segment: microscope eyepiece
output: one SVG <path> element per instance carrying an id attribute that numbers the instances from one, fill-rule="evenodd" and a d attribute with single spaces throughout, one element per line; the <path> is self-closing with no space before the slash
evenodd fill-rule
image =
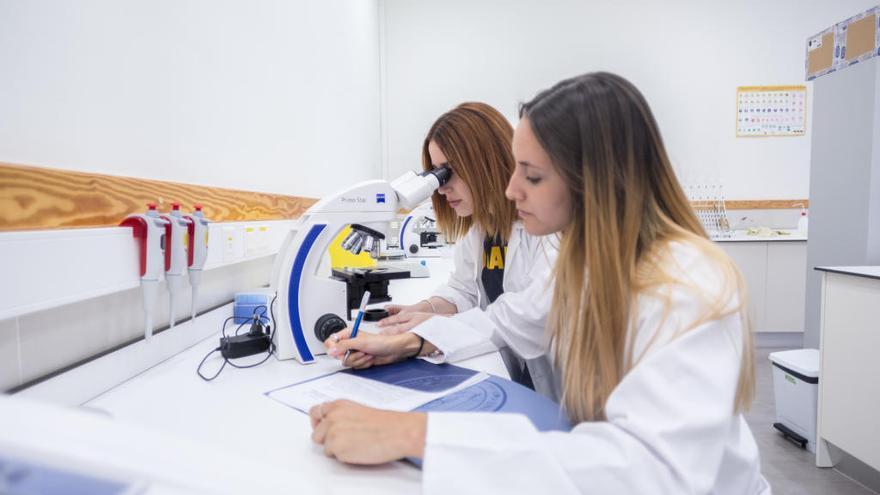
<path id="1" fill-rule="evenodd" d="M 442 167 L 438 167 L 428 171 L 422 172 L 420 175 L 424 177 L 428 175 L 434 175 L 437 179 L 440 186 L 444 185 L 451 178 L 452 172 L 447 165 Z"/>

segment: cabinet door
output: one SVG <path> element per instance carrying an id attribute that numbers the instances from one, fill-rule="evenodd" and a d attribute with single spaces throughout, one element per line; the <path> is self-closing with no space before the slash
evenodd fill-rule
<path id="1" fill-rule="evenodd" d="M 825 272 L 824 277 L 821 325 L 821 351 L 819 392 L 818 435 L 875 469 L 880 469 L 880 430 L 877 426 L 877 412 L 880 407 L 880 382 L 876 378 L 880 373 L 877 351 L 880 347 L 880 329 L 877 322 L 877 308 L 880 303 L 880 283 L 875 279 Z"/>
<path id="2" fill-rule="evenodd" d="M 763 330 L 771 332 L 804 332 L 804 313 L 806 278 L 806 242 L 792 242 L 769 242 L 767 249 L 767 271 L 765 316 Z"/>
<path id="3" fill-rule="evenodd" d="M 753 331 L 764 331 L 767 266 L 767 242 L 753 241 L 749 242 L 724 242 L 718 243 L 731 258 L 739 269 L 746 283 L 748 294 L 748 316 Z"/>

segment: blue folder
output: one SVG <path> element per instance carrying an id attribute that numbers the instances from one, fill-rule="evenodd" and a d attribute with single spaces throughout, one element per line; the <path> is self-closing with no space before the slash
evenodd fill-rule
<path id="1" fill-rule="evenodd" d="M 0 493 L 7 494 L 74 495 L 120 495 L 130 492 L 131 486 L 126 483 L 110 480 L 95 476 L 84 471 L 75 471 L 67 468 L 63 469 L 48 465 L 8 456 L 0 453 Z"/>
<path id="2" fill-rule="evenodd" d="M 508 380 L 493 376 L 472 386 L 428 403 L 414 410 L 424 412 L 452 411 L 457 412 L 490 412 L 519 413 L 527 416 L 539 431 L 570 431 L 571 425 L 564 411 L 554 402 L 528 388 Z M 448 364 L 433 364 L 420 359 L 409 359 L 398 363 L 359 370 L 348 369 L 342 372 L 394 385 L 421 391 L 433 392 L 453 387 L 475 375 L 477 371 Z"/>

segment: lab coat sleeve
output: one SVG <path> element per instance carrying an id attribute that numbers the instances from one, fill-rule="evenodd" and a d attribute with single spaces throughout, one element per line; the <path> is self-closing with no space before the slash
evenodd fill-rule
<path id="1" fill-rule="evenodd" d="M 548 244 L 540 244 L 534 248 L 532 259 L 528 266 L 528 285 L 521 291 L 506 291 L 484 310 L 476 308 L 457 314 L 452 318 L 472 329 L 488 330 L 496 345 L 509 347 L 521 358 L 532 359 L 542 356 L 548 351 L 549 339 L 545 331 L 547 317 L 552 303 L 553 287 L 552 273 L 557 251 Z"/>
<path id="2" fill-rule="evenodd" d="M 521 357 L 529 359 L 543 355 L 547 347 L 545 328 L 546 319 L 551 303 L 553 287 L 551 278 L 556 249 L 551 247 L 536 246 L 533 256 L 527 266 L 529 283 L 522 291 L 507 291 L 484 310 L 476 307 L 449 317 L 434 317 L 411 330 L 436 346 L 443 354 L 432 360 L 433 362 L 458 361 L 490 351 L 497 347 L 509 346 Z"/>
<path id="3" fill-rule="evenodd" d="M 409 331 L 416 334 L 435 346 L 441 352 L 422 358 L 436 364 L 459 361 L 490 352 L 497 351 L 497 347 L 492 341 L 492 332 L 490 328 L 480 327 L 472 327 L 455 318 L 438 316 L 429 319 Z"/>
<path id="4" fill-rule="evenodd" d="M 454 267 L 446 284 L 439 286 L 431 296 L 441 297 L 456 306 L 458 312 L 463 312 L 478 306 L 478 293 L 479 289 L 475 278 L 476 264 L 482 260 L 475 259 L 475 243 L 479 242 L 479 230 L 472 227 L 461 240 L 456 244 L 453 257 Z"/>
<path id="5" fill-rule="evenodd" d="M 736 314 L 718 320 L 710 321 L 671 340 L 647 354 L 620 382 L 606 402 L 606 421 L 580 423 L 570 432 L 537 432 L 525 418 L 498 414 L 429 413 L 423 473 L 423 493 L 524 493 L 531 487 L 534 493 L 645 493 L 659 494 L 710 493 L 717 478 L 727 439 L 740 417 L 732 411 L 740 364 L 739 342 L 741 328 Z"/>

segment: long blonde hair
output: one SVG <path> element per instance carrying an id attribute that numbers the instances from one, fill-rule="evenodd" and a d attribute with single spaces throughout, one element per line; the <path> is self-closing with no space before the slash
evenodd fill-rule
<path id="1" fill-rule="evenodd" d="M 652 112 L 641 93 L 627 80 L 609 73 L 592 73 L 562 81 L 521 106 L 520 114 L 529 120 L 531 128 L 565 182 L 571 198 L 570 224 L 562 233 L 555 271 L 556 283 L 547 327 L 553 340 L 557 361 L 562 367 L 563 405 L 575 422 L 604 419 L 605 404 L 613 390 L 640 358 L 632 353 L 633 338 L 628 337 L 635 324 L 637 297 L 653 288 L 694 285 L 669 266 L 671 242 L 682 242 L 695 247 L 716 265 L 722 286 L 717 293 L 695 295 L 705 299 L 704 312 L 679 332 L 689 331 L 702 323 L 738 313 L 743 321 L 741 366 L 733 412 L 748 408 L 754 389 L 753 351 L 745 313 L 746 295 L 740 275 L 730 260 L 706 235 L 676 179 Z M 670 301 L 666 298 L 667 315 Z"/>
<path id="2" fill-rule="evenodd" d="M 444 196 L 435 191 L 432 200 L 438 224 L 448 240 L 460 239 L 475 223 L 490 237 L 500 236 L 506 242 L 510 237 L 512 225 L 516 219 L 516 211 L 514 203 L 505 197 L 505 190 L 514 169 L 515 164 L 511 149 L 513 128 L 500 112 L 485 103 L 469 102 L 459 105 L 438 118 L 430 129 L 424 141 L 422 151 L 423 170 L 430 170 L 432 165 L 428 147 L 430 142 L 434 141 L 446 157 L 454 175 L 458 176 L 469 187 L 474 204 L 474 213 L 468 217 L 459 217 L 448 204 Z"/>

